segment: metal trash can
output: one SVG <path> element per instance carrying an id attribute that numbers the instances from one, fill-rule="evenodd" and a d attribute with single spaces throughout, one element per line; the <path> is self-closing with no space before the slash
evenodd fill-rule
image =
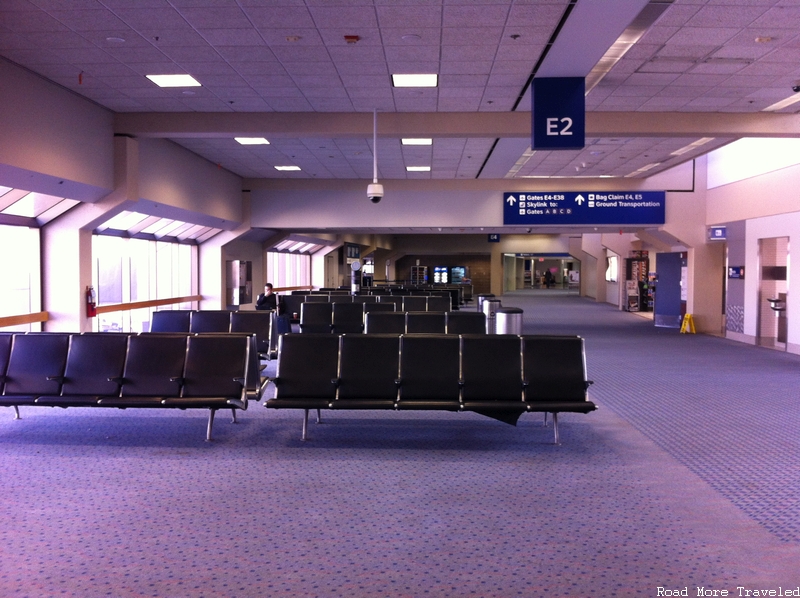
<path id="1" fill-rule="evenodd" d="M 493 298 L 496 296 L 493 294 L 478 294 L 477 297 L 477 310 L 480 312 L 484 311 L 483 310 L 483 305 L 484 301 L 488 298 Z"/>
<path id="2" fill-rule="evenodd" d="M 509 334 L 522 335 L 523 310 L 515 307 L 502 307 L 496 310 L 495 318 L 496 334 Z"/>
<path id="3" fill-rule="evenodd" d="M 486 334 L 495 334 L 496 314 L 497 310 L 501 308 L 501 301 L 498 299 L 486 298 L 483 302 L 483 308 L 482 310 L 486 317 Z"/>

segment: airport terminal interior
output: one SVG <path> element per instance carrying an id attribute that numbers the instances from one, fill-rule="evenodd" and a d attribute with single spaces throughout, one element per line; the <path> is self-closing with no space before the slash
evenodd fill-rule
<path id="1" fill-rule="evenodd" d="M 800 596 L 800 407 L 800 294 L 791 291 L 800 263 L 789 256 L 800 233 L 800 5 L 793 0 L 3 0 L 0 4 L 0 468 L 0 596 Z M 92 333 L 147 336 L 159 311 L 252 311 L 267 282 L 291 308 L 272 324 L 301 337 L 300 304 L 324 288 L 346 295 L 430 293 L 450 296 L 452 312 L 483 314 L 496 325 L 495 306 L 518 316 L 486 334 L 583 338 L 589 410 L 551 416 L 524 412 L 514 426 L 479 409 L 326 409 L 301 432 L 303 409 L 264 408 L 280 396 L 280 344 L 255 361 L 266 387 L 233 411 L 220 408 L 210 443 L 213 412 L 183 395 L 168 409 L 52 407 L 17 401 L 16 374 L 25 337 L 75 338 Z"/>

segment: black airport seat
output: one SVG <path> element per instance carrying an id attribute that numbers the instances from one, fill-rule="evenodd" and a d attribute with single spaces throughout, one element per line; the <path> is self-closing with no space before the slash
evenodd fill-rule
<path id="1" fill-rule="evenodd" d="M 363 302 L 363 308 L 364 314 L 380 311 L 387 312 L 391 312 L 396 311 L 396 307 L 394 303 L 372 302 Z"/>
<path id="2" fill-rule="evenodd" d="M 70 335 L 65 333 L 39 334 L 19 334 L 14 334 L 5 375 L 3 394 L 0 398 L 0 405 L 16 407 L 20 405 L 32 405 L 40 395 L 60 395 L 67 357 Z"/>
<path id="3" fill-rule="evenodd" d="M 460 311 L 449 311 L 446 315 L 446 330 L 447 334 L 486 334 L 486 315 L 482 312 Z"/>
<path id="4" fill-rule="evenodd" d="M 406 334 L 418 333 L 446 334 L 446 319 L 445 312 L 434 312 L 425 311 L 421 312 L 406 312 Z"/>
<path id="5" fill-rule="evenodd" d="M 377 303 L 378 299 L 377 295 L 353 295 L 352 299 L 354 303 L 368 303 L 372 304 Z"/>
<path id="6" fill-rule="evenodd" d="M 335 334 L 348 333 L 359 333 L 363 332 L 364 326 L 364 319 L 363 304 L 351 303 L 338 303 L 334 302 L 332 305 L 332 330 Z"/>
<path id="7" fill-rule="evenodd" d="M 231 312 L 230 319 L 230 333 L 255 333 L 257 341 L 257 349 L 260 354 L 268 355 L 270 351 L 270 345 L 271 329 L 273 318 L 274 310 L 264 310 L 260 311 L 241 311 Z"/>
<path id="8" fill-rule="evenodd" d="M 445 296 L 429 296 L 427 299 L 427 311 L 436 312 L 448 312 L 452 310 L 451 299 L 449 295 Z"/>
<path id="9" fill-rule="evenodd" d="M 353 303 L 353 296 L 349 294 L 340 293 L 342 294 L 335 293 L 331 293 L 329 299 L 330 303 Z"/>
<path id="10" fill-rule="evenodd" d="M 129 337 L 120 397 L 103 397 L 98 402 L 101 406 L 125 408 L 152 407 L 161 407 L 163 398 L 180 396 L 186 353 L 188 334 L 142 334 Z"/>
<path id="11" fill-rule="evenodd" d="M 66 407 L 73 406 L 88 406 L 97 405 L 100 398 L 107 396 L 115 396 L 119 394 L 125 362 L 128 340 L 128 334 L 106 333 L 71 334 L 68 351 L 63 383 L 60 395 L 44 395 L 35 400 L 37 405 Z"/>
<path id="12" fill-rule="evenodd" d="M 399 395 L 397 408 L 404 409 L 460 410 L 460 380 L 459 337 L 450 335 L 416 334 L 403 334 L 400 339 Z"/>
<path id="13" fill-rule="evenodd" d="M 314 334 L 318 333 L 331 332 L 332 322 L 332 304 L 327 301 L 323 303 L 319 302 L 304 302 L 301 307 L 300 320 L 299 328 L 301 333 L 310 333 Z"/>
<path id="14" fill-rule="evenodd" d="M 421 295 L 410 295 L 408 296 L 403 296 L 402 303 L 402 311 L 409 312 L 420 312 L 427 311 L 427 296 Z"/>
<path id="15" fill-rule="evenodd" d="M 393 409 L 397 399 L 397 390 L 399 343 L 399 334 L 345 334 L 340 337 L 339 354 L 339 366 L 337 378 L 337 397 L 333 404 L 333 408 L 354 409 Z"/>
<path id="16" fill-rule="evenodd" d="M 275 398 L 266 401 L 266 407 L 291 407 L 309 409 L 327 408 L 335 398 L 335 380 L 337 376 L 339 343 L 339 336 L 331 334 L 309 334 L 282 335 L 279 340 L 278 360 L 276 372 L 276 377 L 272 380 L 276 388 Z"/>
<path id="17" fill-rule="evenodd" d="M 379 333 L 402 334 L 405 332 L 405 312 L 383 311 L 372 311 L 365 314 L 365 323 L 366 321 L 365 332 L 369 334 Z"/>
<path id="18" fill-rule="evenodd" d="M 525 387 L 525 400 L 528 411 L 553 413 L 555 443 L 559 442 L 557 413 L 562 412 L 588 413 L 596 409 L 596 405 L 587 399 L 587 389 L 593 383 L 587 379 L 585 360 L 584 340 L 577 336 L 561 336 L 530 335 L 522 337 L 523 347 L 523 379 Z"/>
<path id="19" fill-rule="evenodd" d="M 516 335 L 506 335 L 466 334 L 461 336 L 461 357 L 462 397 L 463 409 L 476 412 L 514 425 L 521 414 L 527 411 L 523 398 L 522 357 L 521 338 Z"/>
<path id="20" fill-rule="evenodd" d="M 150 327 L 150 332 L 161 332 L 170 333 L 174 332 L 183 333 L 188 333 L 190 330 L 190 322 L 192 310 L 162 310 L 153 312 Z"/>
<path id="21" fill-rule="evenodd" d="M 0 395 L 2 392 L 4 379 L 10 356 L 12 342 L 14 333 L 8 332 L 0 332 Z"/>
<path id="22" fill-rule="evenodd" d="M 330 302 L 330 295 L 326 293 L 325 294 L 317 293 L 312 294 L 304 296 L 304 302 Z"/>
<path id="23" fill-rule="evenodd" d="M 187 338 L 186 356 L 180 397 L 168 396 L 163 399 L 162 404 L 167 407 L 190 408 L 225 408 L 234 406 L 246 410 L 246 397 L 245 393 L 250 343 L 249 335 L 205 335 L 201 334 Z"/>
<path id="24" fill-rule="evenodd" d="M 379 303 L 391 303 L 395 305 L 395 311 L 403 311 L 403 297 L 400 295 L 383 295 L 379 296 Z"/>
<path id="25" fill-rule="evenodd" d="M 190 319 L 190 327 L 189 331 L 192 333 L 205 333 L 230 332 L 230 326 L 231 312 L 219 310 L 203 310 L 192 312 Z"/>
<path id="26" fill-rule="evenodd" d="M 306 295 L 293 294 L 289 295 L 281 295 L 286 314 L 291 318 L 291 321 L 295 322 L 299 321 L 299 316 L 304 299 Z M 298 314 L 295 318 L 294 314 Z"/>

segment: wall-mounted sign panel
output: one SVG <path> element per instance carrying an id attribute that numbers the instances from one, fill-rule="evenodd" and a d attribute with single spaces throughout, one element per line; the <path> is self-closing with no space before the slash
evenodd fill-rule
<path id="1" fill-rule="evenodd" d="M 708 237 L 709 241 L 726 241 L 726 226 L 713 226 L 708 228 Z"/>
<path id="2" fill-rule="evenodd" d="M 585 80 L 581 77 L 567 77 L 563 78 L 534 78 L 532 89 L 532 148 L 553 150 L 568 149 L 582 149 L 585 145 Z"/>
<path id="3" fill-rule="evenodd" d="M 493 243 L 499 243 L 500 241 L 500 235 L 498 234 L 489 234 L 488 237 L 488 242 Z"/>
<path id="4" fill-rule="evenodd" d="M 665 224 L 665 192 L 646 191 L 592 192 L 549 192 L 503 193 L 504 225 L 582 225 L 591 224 L 614 225 L 629 225 L 633 224 L 656 225 Z"/>
<path id="5" fill-rule="evenodd" d="M 728 269 L 728 279 L 744 279 L 744 273 L 745 269 L 744 266 L 729 266 Z"/>

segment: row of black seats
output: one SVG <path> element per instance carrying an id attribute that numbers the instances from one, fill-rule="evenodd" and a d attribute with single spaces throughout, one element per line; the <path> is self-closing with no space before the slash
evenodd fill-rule
<path id="1" fill-rule="evenodd" d="M 0 338 L 0 405 L 14 407 L 15 419 L 19 419 L 19 406 L 149 408 L 209 408 L 207 437 L 210 441 L 215 411 L 222 408 L 231 408 L 234 418 L 237 409 L 245 410 L 249 400 L 260 400 L 263 389 L 255 346 L 255 336 L 246 334 L 220 334 L 30 333 L 1 333 Z"/>
<path id="2" fill-rule="evenodd" d="M 291 316 L 293 320 L 297 321 L 302 311 L 303 306 L 307 303 L 354 304 L 365 310 L 389 309 L 391 308 L 376 308 L 375 305 L 393 305 L 395 311 L 450 311 L 458 308 L 449 296 L 427 296 L 421 295 L 417 296 L 387 295 L 347 295 L 308 294 L 304 295 L 290 295 L 280 296 L 283 312 Z"/>
<path id="3" fill-rule="evenodd" d="M 308 410 L 313 409 L 372 409 L 472 411 L 513 424 L 526 412 L 553 413 L 555 443 L 559 442 L 557 413 L 562 412 L 588 413 L 597 407 L 587 399 L 587 390 L 591 382 L 587 380 L 583 339 L 575 336 L 561 336 L 386 334 L 364 335 L 353 334 L 317 335 L 284 335 L 280 336 L 275 397 L 264 402 L 267 408 L 304 409 L 302 438 L 307 439 Z"/>
<path id="4" fill-rule="evenodd" d="M 299 329 L 301 333 L 324 333 L 331 332 L 336 334 L 364 332 L 371 333 L 403 333 L 407 332 L 460 334 L 485 332 L 485 315 L 481 312 L 447 311 L 395 311 L 395 305 L 391 303 L 324 303 L 311 302 L 302 304 L 300 314 Z"/>
<path id="5" fill-rule="evenodd" d="M 269 352 L 274 316 L 272 311 L 239 311 L 217 310 L 161 310 L 153 313 L 150 325 L 150 332 L 169 333 L 243 333 L 256 335 L 256 348 L 259 353 L 265 354 Z"/>

